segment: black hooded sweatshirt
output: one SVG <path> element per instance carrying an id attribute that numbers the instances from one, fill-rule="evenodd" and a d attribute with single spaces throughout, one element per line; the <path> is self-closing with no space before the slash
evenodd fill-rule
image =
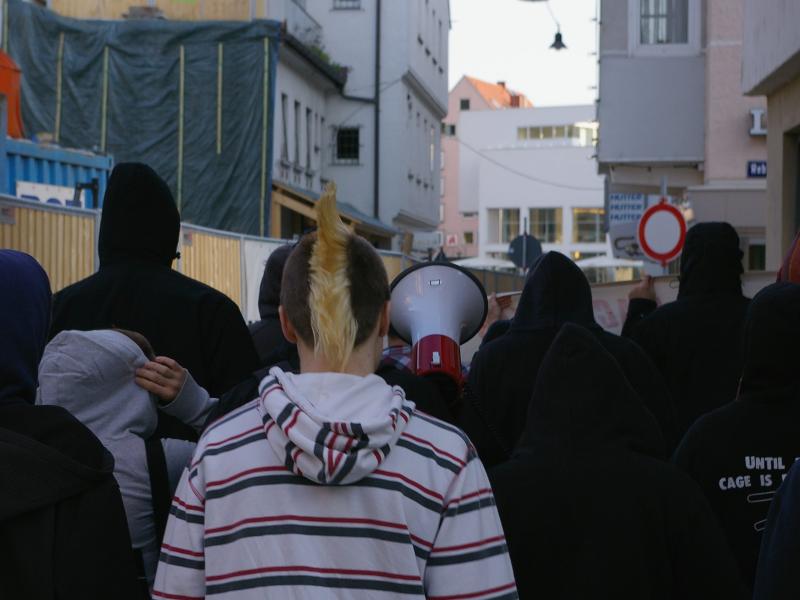
<path id="1" fill-rule="evenodd" d="M 712 598 L 741 600 L 745 597 L 734 560 L 710 508 L 697 485 L 672 465 L 660 459 L 662 441 L 658 425 L 626 379 L 618 363 L 590 331 L 571 323 L 562 328 L 543 360 L 528 413 L 527 424 L 512 459 L 488 471 L 508 544 L 520 598 L 593 599 L 706 600 Z"/>
<path id="2" fill-rule="evenodd" d="M 541 362 L 560 327 L 569 322 L 585 326 L 615 358 L 662 428 L 666 442 L 665 452 L 671 452 L 677 442 L 674 432 L 674 417 L 670 398 L 663 380 L 644 352 L 630 340 L 605 332 L 594 320 L 590 285 L 582 271 L 568 258 L 556 252 L 549 252 L 539 259 L 528 275 L 515 315 L 507 332 L 481 347 L 473 359 L 458 422 L 473 442 L 484 465 L 488 467 L 508 459 L 524 427 L 528 408 Z"/>
<path id="3" fill-rule="evenodd" d="M 749 301 L 741 292 L 742 255 L 737 232 L 728 223 L 700 223 L 689 229 L 681 259 L 680 287 L 677 300 L 660 307 L 644 318 L 629 311 L 629 318 L 641 318 L 640 322 L 626 324 L 625 332 L 646 351 L 667 382 L 675 407 L 679 436 L 683 435 L 697 418 L 735 398 L 742 364 L 741 349 L 741 331 Z"/>
<path id="4" fill-rule="evenodd" d="M 168 186 L 150 167 L 136 163 L 120 163 L 112 173 L 105 196 L 99 235 L 100 268 L 97 273 L 64 289 L 55 296 L 51 338 L 63 330 L 90 330 L 116 327 L 139 332 L 148 338 L 157 354 L 172 357 L 191 372 L 196 381 L 214 397 L 218 397 L 258 368 L 258 358 L 243 318 L 237 306 L 225 295 L 170 268 L 175 258 L 180 228 L 180 218 Z"/>
<path id="5" fill-rule="evenodd" d="M 85 598 L 133 599 L 142 597 L 143 590 L 139 585 L 121 495 L 113 474 L 114 459 L 92 433 L 68 412 L 60 407 L 33 406 L 36 391 L 38 363 L 46 344 L 50 312 L 50 288 L 46 274 L 33 258 L 25 254 L 0 250 L 0 424 L 0 598 L 34 600 Z"/>
<path id="6" fill-rule="evenodd" d="M 271 253 L 267 261 L 260 285 L 258 306 L 261 320 L 248 325 L 258 355 L 261 367 L 270 367 L 282 362 L 289 362 L 295 369 L 299 369 L 299 359 L 296 346 L 288 341 L 283 335 L 280 323 L 279 314 L 281 283 L 284 266 L 293 249 L 293 245 L 285 245 L 278 248 Z"/>
<path id="7" fill-rule="evenodd" d="M 745 361 L 738 400 L 701 417 L 688 431 L 674 457 L 675 463 L 700 484 L 725 531 L 739 564 L 745 584 L 752 588 L 762 535 L 771 500 L 796 458 L 800 456 L 800 376 L 797 345 L 800 334 L 800 284 L 776 283 L 762 290 L 750 304 L 744 328 Z"/>

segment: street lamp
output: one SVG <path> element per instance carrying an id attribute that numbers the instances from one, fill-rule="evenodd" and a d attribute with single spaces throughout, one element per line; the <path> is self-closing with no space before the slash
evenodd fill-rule
<path id="1" fill-rule="evenodd" d="M 563 37 L 560 31 L 560 25 L 554 14 L 550 5 L 549 0 L 522 0 L 520 1 L 533 2 L 539 2 L 544 1 L 546 5 L 551 17 L 557 26 L 557 30 L 554 41 L 550 46 L 550 48 L 558 51 L 567 48 L 563 41 Z"/>

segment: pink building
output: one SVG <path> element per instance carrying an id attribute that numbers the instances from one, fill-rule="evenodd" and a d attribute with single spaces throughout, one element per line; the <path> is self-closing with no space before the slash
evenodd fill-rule
<path id="1" fill-rule="evenodd" d="M 527 97 L 506 87 L 505 82 L 490 83 L 464 75 L 449 93 L 448 113 L 443 121 L 442 138 L 440 227 L 445 253 L 452 258 L 461 258 L 478 256 L 478 220 L 477 213 L 461 213 L 459 209 L 459 160 L 460 144 L 458 136 L 458 122 L 461 111 L 492 110 L 515 108 L 529 108 L 533 106 Z"/>

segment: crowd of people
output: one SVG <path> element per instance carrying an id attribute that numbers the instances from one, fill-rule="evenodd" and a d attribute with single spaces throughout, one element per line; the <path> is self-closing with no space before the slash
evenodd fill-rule
<path id="1" fill-rule="evenodd" d="M 726 223 L 704 223 L 690 228 L 682 254 L 678 300 L 659 306 L 649 278 L 634 288 L 622 337 L 605 332 L 594 319 L 590 283 L 571 259 L 551 251 L 530 269 L 515 311 L 493 296 L 480 347 L 460 380 L 413 373 L 410 348 L 390 325 L 388 276 L 376 251 L 341 222 L 331 186 L 317 204 L 317 230 L 272 253 L 260 289 L 259 321 L 248 326 L 230 298 L 171 269 L 178 247 L 180 219 L 167 184 L 145 164 L 119 164 L 110 177 L 101 218 L 98 273 L 54 294 L 44 269 L 27 254 L 0 249 L 0 598 L 50 599 L 349 598 L 427 598 L 435 600 L 503 600 L 517 598 L 789 599 L 799 597 L 793 569 L 800 564 L 800 466 L 800 374 L 795 367 L 795 335 L 800 334 L 800 289 L 789 268 L 751 300 L 742 295 L 742 256 L 736 231 Z"/>

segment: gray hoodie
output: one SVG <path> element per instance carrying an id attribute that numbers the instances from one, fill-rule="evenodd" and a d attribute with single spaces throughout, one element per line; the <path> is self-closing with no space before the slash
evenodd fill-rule
<path id="1" fill-rule="evenodd" d="M 57 335 L 46 348 L 39 369 L 38 404 L 60 406 L 68 410 L 95 434 L 115 458 L 114 475 L 121 489 L 133 547 L 141 551 L 148 580 L 152 583 L 158 559 L 159 544 L 154 519 L 145 447 L 145 440 L 154 434 L 158 420 L 157 402 L 151 394 L 134 383 L 135 370 L 144 365 L 147 359 L 141 350 L 130 338 L 116 331 L 103 330 L 99 331 L 64 331 Z M 199 430 L 215 402 L 196 385 L 189 375 L 180 396 L 162 409 Z M 162 440 L 171 490 L 174 491 L 183 469 L 190 460 L 195 444 L 181 440 Z"/>

